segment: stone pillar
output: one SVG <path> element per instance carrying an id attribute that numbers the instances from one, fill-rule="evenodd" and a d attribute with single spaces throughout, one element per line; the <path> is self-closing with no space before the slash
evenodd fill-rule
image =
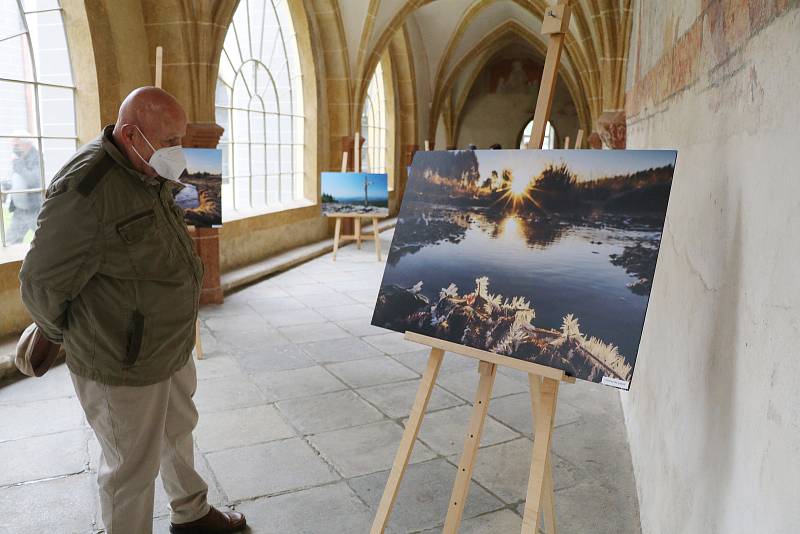
<path id="1" fill-rule="evenodd" d="M 400 171 L 395 183 L 395 189 L 394 193 L 395 197 L 392 215 L 396 215 L 399 211 L 407 184 L 408 176 L 407 168 L 411 166 L 414 155 L 419 149 L 419 145 L 415 144 L 403 145 L 402 152 L 403 156 L 401 160 L 402 164 Z"/>
<path id="2" fill-rule="evenodd" d="M 191 232 L 195 248 L 203 263 L 205 271 L 200 296 L 200 304 L 220 304 L 225 300 L 221 286 L 219 246 L 219 228 L 195 228 Z M 190 123 L 187 128 L 187 132 L 182 142 L 183 146 L 187 148 L 216 148 L 223 132 L 223 128 L 214 123 Z"/>
<path id="3" fill-rule="evenodd" d="M 334 161 L 338 161 L 335 171 L 341 170 L 341 153 L 346 152 L 348 153 L 348 162 L 347 167 L 348 171 L 354 171 L 355 160 L 354 145 L 355 141 L 353 135 L 349 136 L 345 136 L 341 138 L 341 149 L 338 158 L 334 158 Z M 359 137 L 360 143 L 359 149 L 363 148 L 365 140 L 363 137 Z M 365 162 L 361 161 L 362 170 Z"/>
<path id="4" fill-rule="evenodd" d="M 605 146 L 612 149 L 626 149 L 626 116 L 624 111 L 607 111 L 602 113 L 598 119 L 598 123 L 599 133 Z"/>

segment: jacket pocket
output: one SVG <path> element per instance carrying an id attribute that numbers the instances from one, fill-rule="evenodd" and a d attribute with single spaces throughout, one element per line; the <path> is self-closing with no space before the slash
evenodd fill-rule
<path id="1" fill-rule="evenodd" d="M 154 231 L 156 215 L 154 210 L 151 209 L 147 211 L 133 216 L 117 224 L 116 227 L 117 231 L 123 240 L 129 244 L 136 244 Z"/>
<path id="2" fill-rule="evenodd" d="M 145 318 L 143 314 L 136 309 L 132 315 L 128 331 L 127 340 L 126 356 L 124 362 L 125 365 L 130 366 L 136 362 L 140 354 L 142 348 L 145 322 Z"/>

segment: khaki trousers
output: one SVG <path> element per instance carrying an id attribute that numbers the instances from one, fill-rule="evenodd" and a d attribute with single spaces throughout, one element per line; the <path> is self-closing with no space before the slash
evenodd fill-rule
<path id="1" fill-rule="evenodd" d="M 79 400 L 100 444 L 102 452 L 98 472 L 101 512 L 107 534 L 148 534 L 152 532 L 155 480 L 160 470 L 164 488 L 170 500 L 171 519 L 173 523 L 189 522 L 204 516 L 210 507 L 207 501 L 208 486 L 194 468 L 193 430 L 198 420 L 198 414 L 192 399 L 197 386 L 195 363 L 191 355 L 186 365 L 166 380 L 149 386 L 110 386 L 70 373 Z"/>

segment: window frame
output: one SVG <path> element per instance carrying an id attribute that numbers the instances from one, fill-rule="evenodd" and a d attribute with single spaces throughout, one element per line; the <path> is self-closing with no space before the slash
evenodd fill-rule
<path id="1" fill-rule="evenodd" d="M 367 172 L 388 174 L 388 130 L 387 125 L 388 117 L 386 87 L 386 79 L 381 62 L 378 62 L 367 89 L 362 106 L 360 132 L 365 141 L 361 151 L 362 169 Z M 379 142 L 373 143 L 375 137 L 374 133 L 377 133 Z M 373 166 L 373 160 L 379 159 L 378 166 Z M 369 161 L 368 168 L 363 167 L 365 161 Z"/>
<path id="2" fill-rule="evenodd" d="M 551 150 L 556 148 L 556 132 L 550 121 L 547 121 L 545 127 L 545 133 L 541 150 Z M 520 137 L 519 147 L 522 149 L 526 148 L 532 134 L 533 120 L 532 118 L 523 128 Z"/>
<path id="3" fill-rule="evenodd" d="M 78 148 L 78 118 L 76 97 L 75 76 L 70 45 L 64 20 L 64 9 L 60 0 L 56 0 L 58 7 L 26 10 L 21 0 L 11 0 L 16 3 L 18 12 L 23 25 L 23 31 L 5 38 L 3 40 L 13 39 L 24 35 L 30 62 L 32 80 L 10 78 L 0 75 L 0 83 L 12 83 L 31 88 L 33 93 L 36 133 L 28 136 L 21 136 L 10 134 L 0 134 L 0 140 L 23 139 L 30 139 L 38 151 L 40 175 L 40 187 L 31 189 L 19 190 L 10 189 L 5 191 L 0 191 L 0 249 L 4 249 L 15 245 L 7 243 L 5 217 L 6 209 L 5 204 L 7 195 L 19 193 L 39 193 L 43 202 L 47 187 L 43 140 L 52 140 L 73 141 L 73 150 Z M 31 34 L 28 15 L 58 12 L 61 30 L 63 31 L 70 78 L 72 85 L 53 83 L 40 81 L 33 41 Z M 40 87 L 63 89 L 71 91 L 72 110 L 72 123 L 74 135 L 70 136 L 46 135 L 43 132 L 41 97 Z"/>
<path id="4" fill-rule="evenodd" d="M 261 45 L 263 45 L 267 13 L 270 12 L 277 28 L 275 45 L 269 60 L 282 51 L 281 71 L 273 72 L 265 62 L 263 46 L 254 51 L 254 45 L 259 45 L 249 26 L 250 0 L 243 0 L 236 9 L 227 31 L 225 41 L 235 41 L 235 53 L 223 44 L 215 89 L 215 114 L 225 114 L 225 130 L 218 147 L 224 151 L 226 164 L 223 169 L 223 186 L 231 196 L 230 201 L 224 203 L 223 218 L 227 220 L 285 210 L 304 203 L 303 187 L 306 172 L 303 153 L 306 146 L 303 83 L 298 37 L 288 0 L 280 0 L 291 25 L 290 31 L 284 26 L 276 0 L 263 0 Z M 249 42 L 244 43 L 236 24 L 236 13 L 241 9 L 245 10 L 248 22 L 247 35 Z M 256 140 L 250 132 L 254 113 L 264 126 L 261 139 Z M 247 108 L 235 101 L 237 83 L 243 83 L 248 99 Z M 263 172 L 254 172 L 254 147 L 263 149 Z M 281 98 L 276 77 L 284 72 L 288 83 L 288 96 Z M 245 113 L 247 134 L 239 139 L 236 113 Z M 267 161 L 271 147 L 277 152 L 277 171 L 271 173 Z M 270 88 L 274 98 L 275 111 L 267 111 L 263 96 Z M 242 172 L 239 168 L 237 147 L 246 147 L 247 158 Z M 234 75 L 230 84 L 222 77 L 223 61 Z M 282 122 L 288 122 L 290 142 L 283 141 Z M 261 73 L 265 73 L 267 84 L 262 92 L 257 91 Z M 263 199 L 255 200 L 262 193 L 254 188 L 255 180 L 263 180 Z M 244 180 L 247 188 L 246 201 L 242 202 L 239 189 Z M 268 126 L 276 125 L 275 142 L 268 141 L 270 135 Z M 226 93 L 226 103 L 220 103 L 219 92 L 224 86 Z M 254 65 L 252 69 L 253 79 L 249 81 L 247 71 L 250 64 Z M 254 109 L 254 100 L 260 101 L 260 109 Z M 271 180 L 276 181 L 276 188 L 270 188 Z M 249 83 L 254 80 L 252 91 Z M 288 146 L 288 155 L 283 154 Z M 288 184 L 283 183 L 288 176 Z M 288 186 L 288 199 L 285 192 Z"/>

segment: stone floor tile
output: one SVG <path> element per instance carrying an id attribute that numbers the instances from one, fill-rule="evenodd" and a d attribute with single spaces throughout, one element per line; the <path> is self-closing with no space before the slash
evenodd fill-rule
<path id="1" fill-rule="evenodd" d="M 307 353 L 294 343 L 290 343 L 278 346 L 270 347 L 262 349 L 254 347 L 250 350 L 239 353 L 236 356 L 240 363 L 240 367 L 245 371 L 249 373 L 257 373 L 267 371 L 280 371 L 294 369 L 316 365 L 316 362 L 309 357 Z"/>
<path id="2" fill-rule="evenodd" d="M 338 326 L 332 323 L 322 323 L 318 324 L 289 326 L 279 328 L 280 333 L 291 341 L 297 343 L 305 343 L 317 341 L 337 339 L 351 337 L 348 333 Z"/>
<path id="3" fill-rule="evenodd" d="M 386 355 L 360 360 L 337 363 L 328 365 L 327 369 L 351 387 L 356 388 L 388 383 L 417 378 L 419 375 Z"/>
<path id="4" fill-rule="evenodd" d="M 255 384 L 251 382 L 247 376 L 243 374 L 230 376 L 216 379 L 199 381 L 194 397 L 195 405 L 200 412 L 206 412 L 221 411 L 264 403 L 265 399 Z"/>
<path id="5" fill-rule="evenodd" d="M 95 514 L 93 505 L 96 501 L 94 495 L 95 491 L 92 483 L 93 475 L 86 473 L 67 477 L 16 486 L 0 489 L 0 531 L 4 534 L 57 533 L 90 533 Z"/>
<path id="6" fill-rule="evenodd" d="M 204 322 L 212 318 L 235 315 L 250 314 L 254 311 L 248 304 L 246 300 L 242 299 L 238 301 L 231 301 L 229 296 L 224 304 L 211 304 L 202 306 L 199 311 L 199 317 L 202 322 Z"/>
<path id="7" fill-rule="evenodd" d="M 0 456 L 3 460 L 3 467 L 0 471 L 0 486 L 64 475 L 79 473 L 85 469 L 88 463 L 87 443 L 89 430 L 81 429 L 22 439 L 0 443 Z"/>
<path id="8" fill-rule="evenodd" d="M 372 320 L 373 309 L 363 304 L 358 303 L 356 304 L 342 305 L 319 308 L 319 312 L 329 320 L 334 321 L 341 321 L 355 319 L 361 319 L 368 323 Z"/>
<path id="9" fill-rule="evenodd" d="M 529 392 L 525 392 L 491 400 L 488 413 L 514 430 L 532 438 L 533 430 L 533 418 L 531 404 L 531 398 Z M 558 401 L 556 409 L 556 415 L 554 426 L 557 427 L 573 423 L 580 419 L 580 412 L 569 403 Z"/>
<path id="10" fill-rule="evenodd" d="M 340 339 L 328 340 L 301 344 L 302 349 L 307 353 L 316 361 L 320 363 L 331 363 L 354 360 L 358 360 L 381 355 L 380 351 L 359 339 L 349 336 Z"/>
<path id="11" fill-rule="evenodd" d="M 521 516 L 508 509 L 502 509 L 462 521 L 459 530 L 459 534 L 497 534 L 516 533 L 521 530 L 522 520 Z M 441 534 L 441 529 L 426 530 L 419 534 Z"/>
<path id="12" fill-rule="evenodd" d="M 311 443 L 343 477 L 348 478 L 391 469 L 403 432 L 403 427 L 392 421 L 382 421 L 376 423 L 318 434 L 308 438 Z M 434 458 L 436 454 L 423 444 L 417 441 L 409 463 L 416 463 Z"/>
<path id="13" fill-rule="evenodd" d="M 223 449 L 244 446 L 292 437 L 296 434 L 286 423 L 279 414 L 274 406 L 267 406 L 263 405 L 205 414 L 199 419 L 194 435 L 198 448 L 205 453 Z"/>
<path id="14" fill-rule="evenodd" d="M 377 335 L 385 333 L 385 329 L 371 325 L 369 320 L 359 319 L 350 319 L 352 320 L 338 321 L 334 322 L 352 335 L 357 337 L 364 336 Z"/>
<path id="15" fill-rule="evenodd" d="M 337 292 L 329 292 L 331 293 L 319 294 L 299 295 L 295 298 L 306 306 L 316 310 L 327 307 L 357 304 L 357 302 L 348 295 Z"/>
<path id="16" fill-rule="evenodd" d="M 281 412 L 290 423 L 304 434 L 312 434 L 359 425 L 381 420 L 383 415 L 364 401 L 351 391 L 342 391 L 309 397 L 278 402 L 277 406 Z"/>
<path id="17" fill-rule="evenodd" d="M 368 290 L 351 291 L 347 294 L 353 299 L 374 309 L 377 299 L 378 292 L 377 289 L 372 289 Z"/>
<path id="18" fill-rule="evenodd" d="M 417 394 L 420 380 L 413 380 L 404 382 L 374 386 L 358 389 L 359 394 L 389 417 L 394 418 L 407 417 L 410 411 Z M 464 404 L 464 401 L 440 388 L 435 386 L 428 403 L 428 411 L 434 411 Z"/>
<path id="19" fill-rule="evenodd" d="M 262 315 L 271 314 L 282 311 L 305 309 L 306 307 L 303 303 L 294 297 L 289 296 L 286 292 L 279 288 L 272 288 L 282 292 L 285 296 L 278 296 L 259 298 L 248 301 L 248 305 L 256 312 Z"/>
<path id="20" fill-rule="evenodd" d="M 479 381 L 479 376 L 477 365 L 474 369 L 470 369 L 453 372 L 442 371 L 437 382 L 438 385 L 451 392 L 470 402 L 474 400 Z M 528 384 L 510 378 L 502 374 L 496 373 L 491 398 L 495 398 L 511 394 L 525 392 L 529 392 L 529 388 Z"/>
<path id="21" fill-rule="evenodd" d="M 525 500 L 529 475 L 529 469 L 532 456 L 532 441 L 527 438 L 521 438 L 505 443 L 484 447 L 479 450 L 474 464 L 473 479 L 508 504 L 514 504 Z M 574 485 L 580 477 L 575 467 L 553 454 L 554 483 L 556 491 Z M 460 458 L 460 454 L 449 457 L 451 462 L 458 464 Z"/>
<path id="22" fill-rule="evenodd" d="M 256 330 L 245 332 L 240 332 L 218 335 L 221 339 L 221 343 L 229 352 L 237 354 L 251 352 L 254 350 L 264 350 L 289 344 L 291 341 L 277 329 L 268 325 L 264 320 L 263 325 Z"/>
<path id="23" fill-rule="evenodd" d="M 240 374 L 242 370 L 239 361 L 233 356 L 218 353 L 204 354 L 203 359 L 197 359 L 194 355 L 198 380 L 205 380 L 230 376 Z"/>
<path id="24" fill-rule="evenodd" d="M 313 450 L 309 445 L 299 438 L 277 441 L 234 449 L 230 449 L 207 454 L 206 458 L 224 493 L 233 501 L 254 498 L 331 482 L 339 478 L 333 471 Z"/>
<path id="25" fill-rule="evenodd" d="M 424 419 L 418 437 L 438 453 L 444 455 L 459 453 L 463 450 L 463 445 L 468 427 L 472 409 L 472 405 L 465 405 L 427 414 Z M 481 445 L 485 446 L 511 440 L 519 436 L 516 432 L 487 416 L 481 438 Z"/>
<path id="26" fill-rule="evenodd" d="M 293 370 L 261 373 L 253 375 L 253 380 L 269 401 L 283 400 L 311 396 L 347 389 L 346 385 L 321 366 L 317 365 Z"/>
<path id="27" fill-rule="evenodd" d="M 341 482 L 242 503 L 235 508 L 246 515 L 250 534 L 332 534 L 336 533 L 347 534 L 368 533 L 372 520 L 372 512 L 344 482 Z"/>
<path id="28" fill-rule="evenodd" d="M 453 483 L 457 469 L 443 458 L 409 466 L 401 485 L 389 524 L 393 532 L 414 532 L 435 527 L 443 524 L 447 512 Z M 388 476 L 388 471 L 351 479 L 349 483 L 355 492 L 375 511 L 381 498 Z M 502 508 L 503 503 L 472 482 L 464 512 L 464 520 L 469 518 Z"/>
<path id="29" fill-rule="evenodd" d="M 325 323 L 328 319 L 316 311 L 308 308 L 301 308 L 299 309 L 275 310 L 268 312 L 263 312 L 262 315 L 270 325 L 277 327 L 301 325 L 311 325 L 315 323 Z"/>
<path id="30" fill-rule="evenodd" d="M 278 285 L 276 285 L 272 282 L 260 282 L 260 283 L 249 286 L 240 292 L 243 293 L 246 300 L 251 303 L 255 301 L 267 299 L 288 297 L 290 295 Z"/>
<path id="31" fill-rule="evenodd" d="M 416 371 L 420 374 L 423 374 L 427 367 L 427 363 L 430 355 L 430 349 L 426 350 L 423 349 L 399 354 L 391 354 L 390 356 L 404 365 Z M 445 361 L 447 358 L 447 354 L 445 354 Z"/>
<path id="32" fill-rule="evenodd" d="M 0 404 L 0 442 L 83 428 L 85 424 L 84 413 L 76 397 L 35 401 L 26 403 L 14 404 Z"/>
<path id="33" fill-rule="evenodd" d="M 581 419 L 573 424 L 561 426 L 555 429 L 552 438 L 552 445 L 556 453 L 580 469 L 586 475 L 608 486 L 611 492 L 635 487 L 635 482 L 630 454 L 627 444 L 627 433 L 621 416 L 612 417 L 612 412 L 599 417 L 592 417 L 582 414 Z"/>
<path id="34" fill-rule="evenodd" d="M 641 530 L 635 486 L 616 485 L 620 491 L 609 491 L 608 485 L 592 480 L 591 479 L 555 493 L 555 503 L 557 522 L 560 532 L 590 532 L 594 534 L 641 534 Z"/>
<path id="35" fill-rule="evenodd" d="M 322 283 L 314 282 L 313 283 L 293 284 L 294 285 L 281 286 L 286 292 L 295 297 L 301 296 L 330 294 L 336 291 L 332 288 Z"/>
<path id="36" fill-rule="evenodd" d="M 75 396 L 75 391 L 66 365 L 62 362 L 54 366 L 44 375 L 38 378 L 26 377 L 0 386 L 0 404 L 9 402 L 18 403 Z"/>
<path id="37" fill-rule="evenodd" d="M 211 317 L 205 320 L 205 326 L 209 329 L 216 335 L 236 335 L 245 332 L 257 331 L 262 330 L 268 326 L 262 316 L 254 311 L 250 311 L 252 312 L 235 315 L 230 315 Z"/>
<path id="38" fill-rule="evenodd" d="M 403 334 L 395 332 L 391 332 L 383 334 L 361 338 L 372 345 L 376 348 L 387 354 L 401 354 L 420 350 L 422 345 L 403 339 Z"/>

